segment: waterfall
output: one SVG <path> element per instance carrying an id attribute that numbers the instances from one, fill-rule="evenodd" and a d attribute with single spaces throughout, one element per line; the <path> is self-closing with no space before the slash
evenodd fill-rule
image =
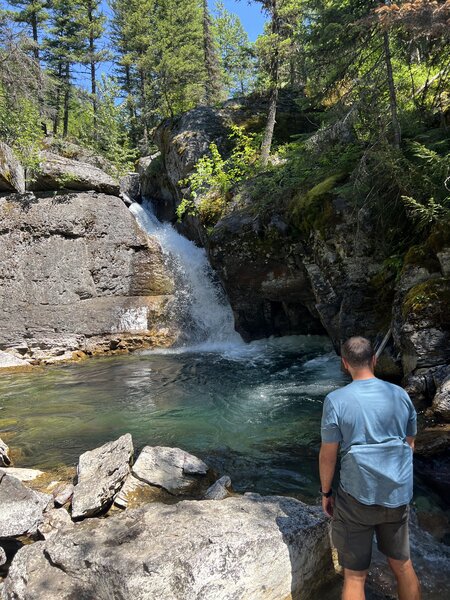
<path id="1" fill-rule="evenodd" d="M 200 248 L 177 232 L 170 223 L 162 223 L 155 216 L 150 202 L 146 200 L 142 205 L 134 203 L 130 206 L 130 210 L 143 230 L 149 235 L 157 239 L 161 247 L 167 265 L 175 277 L 175 303 L 173 309 L 174 318 L 181 324 L 185 337 L 185 345 L 208 345 L 217 346 L 229 344 L 241 344 L 242 340 L 234 329 L 234 319 L 228 300 L 209 263 L 204 249 Z"/>

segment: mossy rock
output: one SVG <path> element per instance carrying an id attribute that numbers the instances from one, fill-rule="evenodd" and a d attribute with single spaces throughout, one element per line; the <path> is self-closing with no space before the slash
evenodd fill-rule
<path id="1" fill-rule="evenodd" d="M 411 288 L 408 292 L 404 300 L 402 308 L 402 313 L 405 320 L 409 315 L 418 316 L 423 316 L 429 319 L 433 319 L 442 326 L 446 327 L 450 326 L 450 316 L 448 308 L 450 305 L 450 278 L 445 277 L 430 279 Z"/>
<path id="2" fill-rule="evenodd" d="M 334 227 L 340 220 L 333 207 L 333 191 L 346 175 L 340 173 L 330 176 L 316 185 L 305 194 L 301 193 L 296 195 L 290 205 L 290 212 L 293 224 L 304 233 L 308 233 L 312 230 L 317 230 L 323 234 L 329 229 Z"/>
<path id="3" fill-rule="evenodd" d="M 446 248 L 450 247 L 450 217 L 435 224 L 429 237 L 428 238 L 426 243 L 427 247 L 435 253 L 437 253 Z"/>
<path id="4" fill-rule="evenodd" d="M 427 269 L 430 273 L 440 272 L 440 264 L 435 254 L 431 249 L 426 242 L 424 244 L 414 245 L 409 249 L 404 258 L 404 270 L 411 266 Z"/>

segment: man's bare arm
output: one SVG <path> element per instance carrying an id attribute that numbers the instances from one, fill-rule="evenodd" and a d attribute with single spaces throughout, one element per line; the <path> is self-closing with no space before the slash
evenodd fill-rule
<path id="1" fill-rule="evenodd" d="M 339 443 L 333 443 L 322 443 L 319 456 L 319 466 L 321 486 L 322 491 L 328 492 L 331 488 L 336 466 Z M 322 506 L 325 513 L 331 517 L 333 513 L 334 500 L 332 497 L 328 498 L 322 497 Z"/>
<path id="2" fill-rule="evenodd" d="M 413 451 L 414 451 L 415 447 L 415 437 L 413 436 L 407 436 L 406 439 L 407 443 L 409 444 Z"/>
<path id="3" fill-rule="evenodd" d="M 322 443 L 319 456 L 319 464 L 321 487 L 324 492 L 328 492 L 331 488 L 336 466 L 339 443 L 333 443 Z"/>

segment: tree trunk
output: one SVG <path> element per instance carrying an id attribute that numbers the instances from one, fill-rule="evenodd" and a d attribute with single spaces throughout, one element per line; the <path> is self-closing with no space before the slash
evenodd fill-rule
<path id="1" fill-rule="evenodd" d="M 67 137 L 68 132 L 69 112 L 70 88 L 70 65 L 68 62 L 65 69 L 64 84 L 64 106 L 63 129 L 63 137 Z"/>
<path id="2" fill-rule="evenodd" d="M 389 34 L 386 30 L 383 34 L 383 40 L 385 60 L 386 65 L 388 86 L 389 90 L 390 106 L 391 117 L 394 140 L 394 147 L 398 149 L 400 148 L 401 140 L 401 131 L 398 117 L 396 92 L 392 66 L 389 38 Z"/>
<path id="3" fill-rule="evenodd" d="M 34 57 L 37 63 L 38 61 L 39 64 L 40 58 L 39 52 L 38 31 L 38 25 L 36 13 L 32 13 L 31 18 L 32 34 L 34 43 L 33 52 Z"/>
<path id="4" fill-rule="evenodd" d="M 62 77 L 62 65 L 63 64 L 59 63 L 58 68 L 58 74 L 57 78 L 58 80 L 56 92 L 56 110 L 54 119 L 53 124 L 53 135 L 56 135 L 58 132 L 60 116 L 61 91 Z"/>
<path id="5" fill-rule="evenodd" d="M 95 140 L 97 137 L 97 108 L 96 85 L 96 71 L 95 50 L 95 46 L 93 22 L 93 9 L 91 1 L 88 6 L 89 34 L 89 59 L 90 65 L 91 87 L 91 92 L 93 111 L 93 116 L 94 138 Z"/>
<path id="6" fill-rule="evenodd" d="M 221 100 L 222 92 L 221 77 L 218 59 L 214 46 L 214 43 L 211 31 L 211 23 L 207 0 L 203 0 L 203 28 L 204 50 L 204 57 L 206 74 L 205 97 L 205 101 L 207 105 L 216 103 Z"/>
<path id="7" fill-rule="evenodd" d="M 278 39 L 275 48 L 271 58 L 270 71 L 270 84 L 269 105 L 268 116 L 261 147 L 261 166 L 266 167 L 268 163 L 271 149 L 276 118 L 278 95 L 279 71 L 280 63 L 278 45 Z M 271 5 L 271 33 L 275 36 L 279 36 L 280 30 L 280 24 L 279 20 L 277 0 L 272 0 Z"/>

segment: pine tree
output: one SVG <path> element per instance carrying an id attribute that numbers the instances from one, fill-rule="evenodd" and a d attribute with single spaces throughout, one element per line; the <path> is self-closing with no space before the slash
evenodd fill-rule
<path id="1" fill-rule="evenodd" d="M 44 40 L 45 57 L 54 79 L 56 87 L 55 110 L 53 133 L 58 133 L 61 111 L 61 95 L 62 97 L 63 125 L 63 137 L 67 136 L 68 132 L 71 86 L 74 65 L 83 61 L 83 57 L 87 55 L 87 46 L 83 30 L 83 7 L 78 0 L 53 0 L 52 12 L 47 36 Z"/>
<path id="2" fill-rule="evenodd" d="M 89 64 L 91 89 L 91 97 L 93 109 L 93 116 L 94 136 L 97 124 L 96 120 L 97 116 L 97 89 L 96 70 L 99 63 L 105 61 L 109 56 L 108 52 L 99 48 L 99 41 L 104 34 L 106 17 L 101 11 L 101 0 L 81 0 L 84 14 L 84 28 L 86 40 L 87 52 L 82 58 L 83 63 Z"/>
<path id="3" fill-rule="evenodd" d="M 223 2 L 217 2 L 213 22 L 214 36 L 217 41 L 221 63 L 224 84 L 230 95 L 237 93 L 244 95 L 250 91 L 255 77 L 255 57 L 253 47 L 249 40 L 248 35 L 244 28 L 238 16 L 225 9 Z"/>
<path id="4" fill-rule="evenodd" d="M 46 21 L 48 17 L 48 11 L 47 13 L 48 4 L 48 0 L 8 0 L 8 3 L 12 6 L 21 9 L 14 15 L 16 21 L 27 24 L 31 29 L 33 41 L 33 54 L 36 61 L 39 62 L 40 58 L 40 28 Z"/>
<path id="5" fill-rule="evenodd" d="M 222 99 L 223 91 L 223 86 L 216 46 L 213 34 L 213 29 L 207 0 L 203 0 L 203 27 L 204 49 L 204 57 L 206 74 L 205 97 L 206 104 L 210 105 L 216 103 Z"/>

